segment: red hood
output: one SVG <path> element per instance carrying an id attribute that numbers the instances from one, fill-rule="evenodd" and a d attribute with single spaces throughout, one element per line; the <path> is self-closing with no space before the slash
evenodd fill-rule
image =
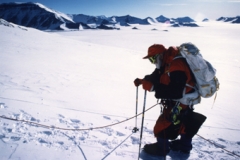
<path id="1" fill-rule="evenodd" d="M 164 57 L 163 61 L 164 65 L 166 64 L 170 64 L 173 60 L 179 53 L 179 51 L 177 47 L 172 46 L 168 48 L 164 55 Z"/>

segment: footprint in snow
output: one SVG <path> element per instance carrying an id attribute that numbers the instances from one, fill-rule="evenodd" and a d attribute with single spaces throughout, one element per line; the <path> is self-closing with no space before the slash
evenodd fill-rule
<path id="1" fill-rule="evenodd" d="M 0 139 L 5 138 L 5 135 L 0 135 Z"/>
<path id="2" fill-rule="evenodd" d="M 61 118 L 65 118 L 63 115 L 59 114 L 58 116 Z"/>
<path id="3" fill-rule="evenodd" d="M 103 116 L 104 119 L 111 120 L 111 118 L 107 116 Z"/>
<path id="4" fill-rule="evenodd" d="M 132 144 L 139 144 L 140 140 L 139 142 L 139 138 L 138 138 L 131 136 Z"/>
<path id="5" fill-rule="evenodd" d="M 7 108 L 4 103 L 0 103 L 0 108 L 5 109 L 3 108 Z"/>
<path id="6" fill-rule="evenodd" d="M 39 122 L 41 121 L 33 117 L 32 118 L 31 116 L 30 121 Z"/>
<path id="7" fill-rule="evenodd" d="M 118 131 L 115 133 L 119 136 L 124 136 L 126 135 Z"/>
<path id="8" fill-rule="evenodd" d="M 57 143 L 57 144 L 62 145 L 65 143 L 61 141 L 60 141 L 58 142 Z"/>
<path id="9" fill-rule="evenodd" d="M 43 144 L 47 144 L 48 142 L 40 138 L 39 137 L 38 142 Z"/>
<path id="10" fill-rule="evenodd" d="M 107 148 L 112 149 L 112 147 L 110 143 L 108 141 L 104 140 L 99 140 L 98 143 L 99 143 L 103 146 Z"/>
<path id="11" fill-rule="evenodd" d="M 29 114 L 23 110 L 20 110 L 21 113 L 20 114 L 18 113 L 13 114 L 12 117 L 16 119 L 21 119 L 29 121 L 31 121 L 39 123 L 41 121 L 33 117 Z"/>
<path id="12" fill-rule="evenodd" d="M 61 119 L 57 120 L 60 122 L 58 123 L 67 123 L 65 120 Z"/>
<path id="13" fill-rule="evenodd" d="M 22 137 L 18 137 L 12 136 L 10 139 L 13 141 L 19 141 L 21 138 Z"/>
<path id="14" fill-rule="evenodd" d="M 52 132 L 50 131 L 44 131 L 41 133 L 48 135 L 48 136 L 52 134 Z"/>
<path id="15" fill-rule="evenodd" d="M 226 146 L 215 142 L 214 145 L 218 148 L 226 148 Z"/>
<path id="16" fill-rule="evenodd" d="M 20 116 L 20 115 L 21 114 L 13 114 L 12 117 L 16 119 L 22 118 Z"/>
<path id="17" fill-rule="evenodd" d="M 219 141 L 225 142 L 227 141 L 221 138 L 218 138 Z"/>
<path id="18" fill-rule="evenodd" d="M 11 133 L 12 131 L 12 129 L 10 128 L 4 128 L 4 129 L 6 132 Z"/>
<path id="19" fill-rule="evenodd" d="M 80 123 L 80 120 L 76 119 L 71 119 L 69 120 L 73 123 Z"/>

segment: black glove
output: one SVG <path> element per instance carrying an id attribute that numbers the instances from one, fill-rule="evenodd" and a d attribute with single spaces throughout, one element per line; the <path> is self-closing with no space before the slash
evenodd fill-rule
<path id="1" fill-rule="evenodd" d="M 134 81 L 135 86 L 137 87 L 142 84 L 142 79 L 136 78 Z"/>

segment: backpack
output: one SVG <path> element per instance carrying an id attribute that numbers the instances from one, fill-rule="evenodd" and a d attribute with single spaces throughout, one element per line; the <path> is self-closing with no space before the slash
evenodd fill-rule
<path id="1" fill-rule="evenodd" d="M 190 43 L 184 43 L 180 45 L 179 50 L 183 58 L 185 58 L 189 66 L 189 67 L 193 74 L 195 78 L 196 82 L 196 86 L 191 86 L 194 88 L 195 88 L 201 97 L 206 98 L 212 97 L 214 94 L 219 88 L 219 82 L 216 76 L 216 71 L 210 63 L 204 59 L 199 51 L 199 50 L 194 44 Z M 197 102 L 200 103 L 200 102 L 201 101 Z"/>

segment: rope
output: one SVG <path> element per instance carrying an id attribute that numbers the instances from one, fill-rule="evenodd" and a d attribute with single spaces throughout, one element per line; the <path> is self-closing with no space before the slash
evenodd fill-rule
<path id="1" fill-rule="evenodd" d="M 132 134 L 135 134 L 133 132 L 126 138 L 117 146 L 103 158 L 100 160 L 103 160 L 107 158 L 112 152 L 113 154 L 113 150 L 114 151 L 124 143 Z"/>
<path id="2" fill-rule="evenodd" d="M 138 114 L 125 120 L 112 124 L 104 126 L 97 127 L 84 129 L 71 129 L 58 127 L 45 125 L 34 122 L 23 120 L 16 119 L 7 117 L 2 115 L 1 117 L 0 115 L 0 119 L 1 118 L 9 120 L 23 122 L 36 125 L 37 126 L 45 128 L 56 129 L 63 130 L 80 131 L 91 130 L 104 128 L 116 125 L 130 120 L 144 113 L 142 112 Z M 230 151 L 226 149 L 225 149 L 219 145 L 218 145 L 215 143 L 197 134 L 196 135 L 198 136 L 206 141 L 207 141 L 212 144 L 220 148 L 225 151 L 234 156 L 240 157 L 240 155 L 235 154 L 235 153 Z M 145 112 L 146 112 L 158 105 L 160 103 L 158 103 L 154 105 L 145 110 Z"/>
<path id="3" fill-rule="evenodd" d="M 65 128 L 57 127 L 53 126 L 45 125 L 38 123 L 24 120 L 16 119 L 4 116 L 3 115 L 1 116 L 0 117 L 1 118 L 9 120 L 22 122 L 32 124 L 40 127 L 54 129 L 65 130 L 78 131 L 82 131 L 91 130 L 105 128 L 112 126 L 117 125 L 124 122 L 128 121 L 144 113 L 142 112 L 138 114 L 129 118 L 128 118 L 125 120 L 115 123 L 108 125 L 91 128 L 79 129 L 73 129 Z M 157 105 L 158 105 L 158 103 L 150 107 L 146 110 L 144 111 L 146 112 L 151 109 Z"/>
<path id="4" fill-rule="evenodd" d="M 198 136 L 206 141 L 207 141 L 212 144 L 216 146 L 229 153 L 234 156 L 240 157 L 240 155 L 235 154 L 235 153 L 225 149 L 219 145 L 218 145 L 215 143 L 197 134 L 196 135 Z"/>

